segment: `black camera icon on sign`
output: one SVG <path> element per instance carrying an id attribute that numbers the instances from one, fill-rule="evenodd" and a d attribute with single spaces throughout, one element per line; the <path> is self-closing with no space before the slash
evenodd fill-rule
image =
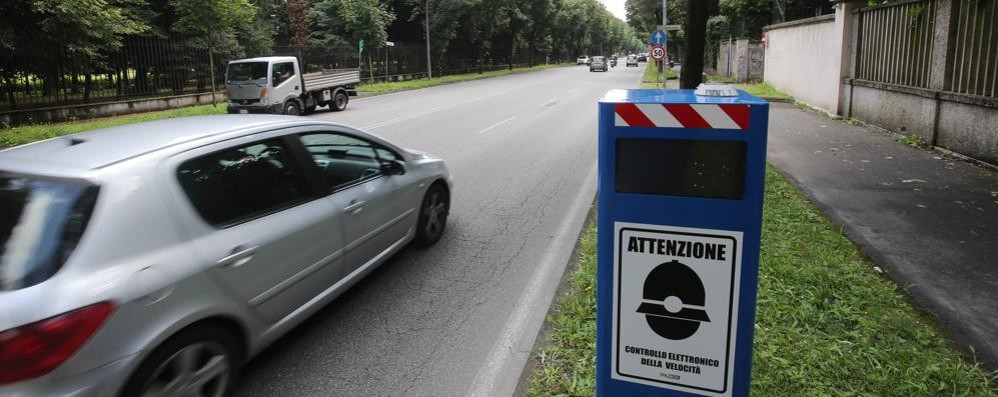
<path id="1" fill-rule="evenodd" d="M 676 260 L 657 265 L 647 276 L 643 288 L 643 300 L 636 312 L 644 314 L 649 327 L 659 336 L 672 340 L 683 340 L 695 334 L 703 322 L 711 322 L 705 308 L 705 290 L 701 280 L 694 270 Z"/>

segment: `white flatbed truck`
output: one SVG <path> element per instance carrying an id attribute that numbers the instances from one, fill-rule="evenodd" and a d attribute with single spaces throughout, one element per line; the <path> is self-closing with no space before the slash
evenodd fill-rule
<path id="1" fill-rule="evenodd" d="M 334 111 L 343 111 L 349 102 L 349 97 L 358 95 L 355 88 L 360 82 L 360 69 L 326 69 L 312 73 L 302 73 L 301 63 L 297 57 L 260 57 L 230 61 L 226 70 L 226 92 L 228 99 L 228 112 L 233 114 L 246 113 L 264 113 L 298 115 L 312 112 L 318 107 L 327 106 Z"/>

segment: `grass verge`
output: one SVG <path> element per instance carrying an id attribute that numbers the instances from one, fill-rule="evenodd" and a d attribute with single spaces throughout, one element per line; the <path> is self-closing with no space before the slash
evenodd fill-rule
<path id="1" fill-rule="evenodd" d="M 751 393 L 765 396 L 994 396 L 988 377 L 972 364 L 965 362 L 944 337 L 908 301 L 902 290 L 875 271 L 872 263 L 803 197 L 799 191 L 773 168 L 769 166 L 767 174 Z M 578 269 L 573 272 L 568 292 L 560 298 L 548 317 L 546 346 L 535 355 L 536 365 L 528 390 L 530 396 L 591 396 L 594 390 L 596 230 L 594 223 L 581 236 Z"/>
<path id="2" fill-rule="evenodd" d="M 379 94 L 423 88 L 440 85 L 505 75 L 534 71 L 564 66 L 568 66 L 570 64 L 554 64 L 550 65 L 540 65 L 532 67 L 499 70 L 480 73 L 474 73 L 442 76 L 431 79 L 420 79 L 396 82 L 386 82 L 361 85 L 357 88 L 359 92 L 370 94 Z"/>
<path id="3" fill-rule="evenodd" d="M 205 105 L 126 115 L 76 121 L 48 124 L 28 125 L 5 129 L 0 129 L 0 148 L 10 147 L 49 138 L 91 130 L 147 121 L 170 118 L 202 115 L 221 114 L 225 113 L 227 108 L 224 103 L 216 107 Z"/>
<path id="4" fill-rule="evenodd" d="M 767 99 L 774 99 L 791 100 L 794 98 L 778 90 L 771 86 L 770 84 L 763 82 L 764 83 L 744 84 L 737 84 L 736 87 L 745 91 L 750 94 Z"/>
<path id="5" fill-rule="evenodd" d="M 652 83 L 661 82 L 661 74 L 656 66 L 656 63 L 652 61 L 646 63 L 646 67 L 642 79 L 642 83 Z M 667 79 L 674 79 L 678 78 L 677 73 L 670 68 L 667 72 Z"/>

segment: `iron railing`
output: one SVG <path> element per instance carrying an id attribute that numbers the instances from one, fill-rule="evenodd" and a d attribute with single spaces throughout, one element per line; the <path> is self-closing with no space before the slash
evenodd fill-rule
<path id="1" fill-rule="evenodd" d="M 856 78 L 865 80 L 924 88 L 928 88 L 930 83 L 932 44 L 936 3 L 932 0 L 910 0 L 859 9 L 859 36 L 858 41 Z"/>
<path id="2" fill-rule="evenodd" d="M 359 58 L 357 48 L 337 47 L 311 47 L 299 48 L 288 45 L 276 45 L 254 51 L 246 51 L 247 45 L 223 51 L 213 50 L 188 40 L 152 37 L 128 37 L 118 50 L 85 59 L 75 59 L 59 48 L 31 52 L 43 55 L 32 58 L 14 51 L 0 53 L 0 112 L 6 112 L 124 100 L 211 92 L 213 75 L 216 90 L 224 89 L 224 73 L 229 60 L 247 57 L 281 55 L 300 57 L 307 72 L 325 69 L 360 68 L 362 82 L 394 81 L 426 77 L 426 52 L 423 43 L 398 43 L 393 47 L 368 48 Z M 525 66 L 530 58 L 528 53 L 520 51 L 511 58 L 507 55 L 486 56 L 482 59 L 445 53 L 433 62 L 435 76 L 503 69 L 512 63 L 516 66 Z M 545 62 L 543 55 L 535 54 L 534 64 Z"/>
<path id="3" fill-rule="evenodd" d="M 956 8 L 951 24 L 955 27 L 955 38 L 953 56 L 947 61 L 951 72 L 949 84 L 950 91 L 967 94 L 998 97 L 998 0 L 967 0 L 955 2 Z"/>

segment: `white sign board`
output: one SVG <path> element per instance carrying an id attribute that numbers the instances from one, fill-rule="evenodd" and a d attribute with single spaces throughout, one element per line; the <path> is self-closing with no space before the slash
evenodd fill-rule
<path id="1" fill-rule="evenodd" d="M 612 378 L 630 382 L 712 396 L 729 396 L 732 390 L 742 246 L 742 232 L 616 222 L 614 230 L 614 262 L 612 352 Z"/>

